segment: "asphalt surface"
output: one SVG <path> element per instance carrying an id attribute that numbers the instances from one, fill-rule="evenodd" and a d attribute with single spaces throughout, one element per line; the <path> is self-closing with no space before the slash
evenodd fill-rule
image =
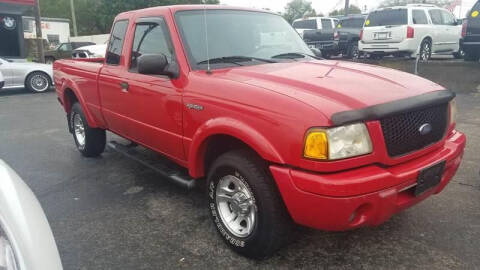
<path id="1" fill-rule="evenodd" d="M 299 227 L 295 230 L 293 242 L 270 259 L 255 261 L 244 258 L 230 251 L 217 234 L 208 215 L 203 192 L 199 189 L 188 192 L 162 179 L 155 172 L 108 149 L 100 158 L 91 159 L 84 158 L 77 152 L 72 137 L 67 131 L 64 113 L 57 101 L 55 93 L 31 94 L 21 90 L 0 92 L 0 157 L 10 164 L 34 191 L 43 207 L 53 230 L 65 269 L 169 269 L 173 268 L 204 269 L 210 268 L 247 269 L 255 268 L 276 269 L 306 268 L 311 269 L 480 269 L 480 179 L 479 174 L 480 154 L 480 87 L 473 87 L 468 91 L 461 91 L 458 95 L 459 118 L 457 128 L 467 134 L 468 142 L 463 162 L 456 176 L 443 192 L 397 215 L 381 226 L 338 233 L 325 232 Z"/>

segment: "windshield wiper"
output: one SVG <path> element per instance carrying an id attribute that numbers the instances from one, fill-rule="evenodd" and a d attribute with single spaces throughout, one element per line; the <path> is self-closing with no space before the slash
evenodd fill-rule
<path id="1" fill-rule="evenodd" d="M 207 64 L 208 62 L 213 63 L 231 63 L 236 64 L 241 66 L 240 62 L 257 61 L 269 63 L 277 63 L 276 61 L 272 60 L 254 57 L 246 56 L 226 56 L 224 57 L 210 58 L 212 59 L 202 61 L 197 63 L 198 65 L 203 64 Z"/>
<path id="2" fill-rule="evenodd" d="M 284 53 L 272 56 L 271 58 L 293 59 L 295 59 L 309 57 L 316 59 L 321 59 L 321 58 L 311 55 L 305 53 L 297 52 L 287 52 L 289 53 Z"/>

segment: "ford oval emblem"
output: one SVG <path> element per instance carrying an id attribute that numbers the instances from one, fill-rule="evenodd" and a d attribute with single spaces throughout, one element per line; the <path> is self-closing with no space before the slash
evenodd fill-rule
<path id="1" fill-rule="evenodd" d="M 432 125 L 430 123 L 426 123 L 422 125 L 421 125 L 418 130 L 419 131 L 421 135 L 425 135 L 429 134 L 432 130 Z"/>

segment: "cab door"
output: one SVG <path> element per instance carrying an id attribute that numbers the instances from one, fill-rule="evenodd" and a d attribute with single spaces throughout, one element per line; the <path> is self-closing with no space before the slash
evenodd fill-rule
<path id="1" fill-rule="evenodd" d="M 71 54 L 73 49 L 72 48 L 72 44 L 70 43 L 63 43 L 57 50 L 57 57 L 58 59 L 62 59 L 71 58 Z"/>
<path id="2" fill-rule="evenodd" d="M 136 20 L 132 43 L 128 61 L 128 74 L 126 82 L 128 86 L 129 110 L 126 111 L 126 117 L 132 120 L 132 138 L 138 142 L 175 159 L 185 160 L 182 138 L 182 94 L 176 79 L 163 75 L 155 75 L 139 74 L 137 64 L 138 58 L 145 54 L 165 55 L 170 66 L 178 66 L 174 49 L 165 19 L 161 16 L 139 18 Z"/>
<path id="3" fill-rule="evenodd" d="M 455 18 L 454 15 L 446 10 L 441 10 L 443 23 L 445 27 L 446 32 L 445 43 L 446 50 L 458 51 L 459 49 L 459 42 L 461 35 L 461 28 L 458 26 Z"/>
<path id="4" fill-rule="evenodd" d="M 431 18 L 433 31 L 432 40 L 432 51 L 435 53 L 448 51 L 447 42 L 450 40 L 446 25 L 444 23 L 443 19 L 442 10 L 438 9 L 431 9 L 428 11 Z"/>
<path id="5" fill-rule="evenodd" d="M 119 20 L 115 22 L 108 44 L 105 63 L 104 67 L 101 69 L 98 80 L 98 91 L 101 102 L 101 110 L 104 118 L 109 130 L 129 139 L 132 135 L 132 121 L 129 121 L 127 114 L 132 109 L 127 85 L 125 81 L 129 75 L 126 68 L 126 62 L 123 51 L 124 49 L 124 42 L 129 22 L 128 20 Z"/>

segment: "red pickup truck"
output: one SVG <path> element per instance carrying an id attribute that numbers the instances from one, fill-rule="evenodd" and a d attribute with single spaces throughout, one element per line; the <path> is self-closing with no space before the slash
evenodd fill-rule
<path id="1" fill-rule="evenodd" d="M 455 94 L 432 82 L 410 74 L 376 66 L 340 61 L 329 61 L 316 58 L 292 27 L 279 15 L 264 11 L 222 6 L 170 6 L 127 12 L 116 16 L 105 59 L 61 60 L 54 63 L 54 78 L 59 100 L 66 112 L 70 131 L 80 152 L 87 157 L 99 156 L 105 149 L 107 130 L 164 155 L 188 173 L 165 173 L 168 179 L 187 185 L 206 179 L 209 212 L 218 231 L 231 248 L 244 255 L 257 258 L 268 256 L 284 244 L 293 223 L 320 229 L 337 231 L 382 224 L 394 214 L 442 190 L 452 178 L 460 164 L 466 141 L 466 137 L 455 129 Z"/>

